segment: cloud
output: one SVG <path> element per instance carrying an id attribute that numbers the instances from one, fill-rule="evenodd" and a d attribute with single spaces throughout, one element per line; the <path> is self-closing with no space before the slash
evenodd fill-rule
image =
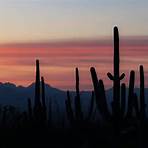
<path id="1" fill-rule="evenodd" d="M 46 82 L 50 83 L 50 84 L 60 88 L 66 89 L 66 87 L 70 88 L 74 88 L 75 80 L 74 71 L 75 67 L 79 67 L 80 71 L 81 81 L 81 89 L 92 88 L 91 79 L 89 70 L 91 66 L 97 67 L 96 68 L 99 78 L 103 79 L 106 86 L 109 87 L 112 83 L 108 79 L 106 75 L 107 71 L 113 71 L 113 49 L 112 45 L 111 40 L 107 39 L 107 40 L 104 39 L 97 42 L 97 40 L 69 41 L 49 43 L 24 43 L 6 44 L 0 45 L 0 71 L 1 69 L 0 80 L 3 81 L 7 81 L 16 82 L 17 84 L 26 85 L 30 82 L 34 81 L 35 71 L 35 61 L 37 58 L 40 59 L 41 70 L 41 74 L 46 77 Z M 146 69 L 148 69 L 147 58 L 148 60 L 148 47 L 147 38 L 143 37 L 138 40 L 139 36 L 134 38 L 121 38 L 122 41 L 120 49 L 121 71 L 126 73 L 127 77 L 130 70 L 133 69 L 138 73 L 138 68 L 139 64 L 143 64 L 145 68 L 146 81 L 146 85 L 148 86 L 148 72 Z M 128 81 L 126 78 L 126 84 Z"/>

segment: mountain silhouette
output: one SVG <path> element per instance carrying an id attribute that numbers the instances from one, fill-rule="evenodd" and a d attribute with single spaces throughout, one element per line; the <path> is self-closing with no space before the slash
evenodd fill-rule
<path id="1" fill-rule="evenodd" d="M 7 82 L 8 83 L 0 83 L 0 104 L 3 105 L 13 105 L 20 108 L 21 109 L 25 109 L 27 106 L 27 99 L 30 98 L 31 98 L 32 101 L 34 101 L 34 97 L 35 83 L 33 83 L 27 87 L 20 86 L 16 86 L 15 84 Z M 54 88 L 47 84 L 45 85 L 46 93 L 46 97 L 48 101 L 48 98 L 56 97 L 61 96 L 63 97 L 65 93 L 62 91 L 58 89 Z"/>
<path id="2" fill-rule="evenodd" d="M 34 104 L 34 97 L 35 83 L 33 83 L 26 87 L 22 86 L 16 86 L 15 84 L 8 82 L 6 83 L 0 83 L 0 105 L 12 105 L 20 109 L 21 110 L 26 110 L 27 108 L 27 99 L 29 98 L 31 99 L 33 104 Z M 67 92 L 53 87 L 48 84 L 45 84 L 46 103 L 47 103 L 48 105 L 50 100 L 52 103 L 53 109 L 58 107 L 60 113 L 60 110 L 65 111 L 65 99 L 67 98 L 66 93 Z M 88 106 L 90 102 L 91 95 L 91 91 L 81 91 L 81 100 L 83 107 L 84 112 L 85 110 Z M 112 94 L 112 88 L 109 89 L 105 91 L 108 99 L 107 101 L 108 105 L 110 108 L 111 110 Z M 145 97 L 148 98 L 148 88 L 145 88 Z M 74 99 L 75 93 L 76 92 L 72 91 L 71 90 L 70 94 Z M 139 95 L 139 88 L 135 88 L 135 92 Z M 146 98 L 146 104 L 148 104 L 148 100 Z M 128 89 L 127 90 L 128 92 Z M 147 111 L 148 113 L 148 110 Z"/>

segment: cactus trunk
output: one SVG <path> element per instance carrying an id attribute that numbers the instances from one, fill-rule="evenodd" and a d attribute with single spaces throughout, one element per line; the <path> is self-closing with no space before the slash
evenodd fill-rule
<path id="1" fill-rule="evenodd" d="M 140 105 L 141 119 L 144 120 L 145 118 L 145 97 L 144 84 L 144 70 L 142 65 L 140 65 Z"/>
<path id="2" fill-rule="evenodd" d="M 41 104 L 40 99 L 40 73 L 39 60 L 36 60 L 36 75 L 35 88 L 35 107 L 40 107 Z"/>
<path id="3" fill-rule="evenodd" d="M 135 76 L 135 72 L 132 70 L 130 73 L 129 89 L 128 101 L 128 105 L 127 116 L 129 119 L 132 115 L 133 108 L 134 98 L 134 90 Z"/>
<path id="4" fill-rule="evenodd" d="M 76 111 L 75 109 L 76 113 L 76 117 L 78 121 L 79 120 L 83 119 L 83 115 L 81 106 L 80 97 L 79 83 L 79 72 L 77 67 L 76 70 L 76 92 L 75 103 L 75 107 Z"/>
<path id="5" fill-rule="evenodd" d="M 98 81 L 97 75 L 94 67 L 91 67 L 90 72 L 91 70 L 91 75 L 94 88 L 95 95 L 96 101 L 96 103 L 98 107 L 98 109 L 102 115 L 102 117 L 106 120 L 108 120 L 110 118 L 110 114 L 108 110 L 107 102 L 106 98 L 105 93 L 103 82 L 102 80 Z"/>

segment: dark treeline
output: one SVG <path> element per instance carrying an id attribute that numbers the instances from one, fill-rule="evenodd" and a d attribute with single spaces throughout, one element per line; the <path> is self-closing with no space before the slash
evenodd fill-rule
<path id="1" fill-rule="evenodd" d="M 102 79 L 98 79 L 95 68 L 91 66 L 90 71 L 94 88 L 90 100 L 89 107 L 84 111 L 81 101 L 81 94 L 79 88 L 79 70 L 77 67 L 75 72 L 76 80 L 76 89 L 75 98 L 71 97 L 71 92 L 67 91 L 67 98 L 63 98 L 65 101 L 65 116 L 60 117 L 60 123 L 53 121 L 52 105 L 52 101 L 46 102 L 45 91 L 46 93 L 44 78 L 40 76 L 39 60 L 36 60 L 36 70 L 35 93 L 34 102 L 30 101 L 33 99 L 28 98 L 28 111 L 22 112 L 12 106 L 8 106 L 0 107 L 0 143 L 1 147 L 38 147 L 55 147 L 92 148 L 104 147 L 113 148 L 143 148 L 148 147 L 147 137 L 148 135 L 148 124 L 146 114 L 144 77 L 144 69 L 142 65 L 139 66 L 140 80 L 140 93 L 139 97 L 134 91 L 135 83 L 135 71 L 131 70 L 128 87 L 125 83 L 121 83 L 121 80 L 125 77 L 124 73 L 120 75 L 120 65 L 119 42 L 119 37 L 118 28 L 114 26 L 114 74 L 108 73 L 106 74 L 112 82 L 113 80 L 113 94 L 112 103 L 108 105 L 108 103 L 104 86 Z"/>

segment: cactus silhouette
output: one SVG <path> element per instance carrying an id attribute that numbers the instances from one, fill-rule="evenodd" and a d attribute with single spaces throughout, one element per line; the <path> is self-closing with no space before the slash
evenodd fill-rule
<path id="1" fill-rule="evenodd" d="M 140 126 L 139 130 L 140 129 L 139 135 L 140 147 L 144 147 L 145 143 L 145 139 L 144 136 L 145 134 L 144 135 L 145 128 L 144 130 L 145 126 L 146 121 L 145 123 L 146 116 L 145 109 L 146 106 L 145 101 L 145 92 L 144 88 L 145 88 L 144 84 L 145 86 L 144 81 L 144 70 L 143 65 L 140 65 L 140 110 L 139 108 L 140 112 L 140 123 L 139 128 Z"/>
<path id="2" fill-rule="evenodd" d="M 34 111 L 34 118 L 37 124 L 40 125 L 42 121 L 41 122 L 42 118 L 42 110 L 40 96 L 40 71 L 39 60 L 36 60 L 36 74 L 35 89 L 35 96 Z"/>
<path id="3" fill-rule="evenodd" d="M 131 118 L 130 117 L 132 116 L 133 108 L 135 108 L 137 118 L 140 118 L 141 121 L 145 119 L 145 99 L 144 84 L 144 70 L 142 65 L 140 65 L 140 95 L 139 100 L 138 102 L 138 97 L 136 93 L 134 93 L 134 89 L 135 77 L 135 72 L 133 71 L 130 72 L 130 76 L 129 89 L 128 100 L 128 104 L 127 117 Z"/>
<path id="4" fill-rule="evenodd" d="M 91 67 L 90 71 L 91 73 L 92 80 L 94 88 L 95 95 L 96 101 L 97 107 L 98 105 L 99 110 L 102 115 L 102 117 L 106 120 L 108 120 L 110 118 L 110 114 L 108 109 L 106 97 L 104 87 L 103 81 L 101 80 L 98 81 L 97 75 L 94 67 Z"/>
<path id="5" fill-rule="evenodd" d="M 140 114 L 141 120 L 144 120 L 145 118 L 145 105 L 146 107 L 145 102 L 145 92 L 144 87 L 145 89 L 144 82 L 144 69 L 142 65 L 140 65 Z"/>
<path id="6" fill-rule="evenodd" d="M 35 108 L 40 107 L 41 106 L 40 95 L 40 73 L 39 60 L 36 60 L 36 75 L 35 88 Z"/>
<path id="7" fill-rule="evenodd" d="M 82 111 L 82 108 L 80 100 L 80 96 L 79 83 L 79 71 L 77 67 L 76 69 L 76 74 L 75 72 L 76 76 L 76 95 L 74 99 L 74 106 L 75 110 L 73 110 L 72 106 L 72 102 L 69 91 L 67 91 L 67 98 L 65 102 L 67 115 L 69 122 L 70 120 L 71 125 L 76 126 L 82 126 L 83 122 L 84 123 L 88 124 L 86 123 L 90 121 L 88 120 L 90 120 L 93 113 L 94 103 L 94 92 L 92 92 L 91 101 L 87 117 L 85 119 L 84 114 Z"/>
<path id="8" fill-rule="evenodd" d="M 79 72 L 77 67 L 76 70 L 76 90 L 75 103 L 75 110 L 76 108 L 75 112 L 76 118 L 79 120 L 83 119 L 82 106 L 81 108 L 80 96 L 79 83 Z"/>
<path id="9" fill-rule="evenodd" d="M 131 117 L 132 115 L 133 108 L 134 96 L 134 90 L 135 76 L 135 72 L 132 70 L 130 73 L 129 89 L 128 98 L 128 106 L 127 113 L 127 117 Z"/>
<path id="10" fill-rule="evenodd" d="M 107 73 L 107 74 L 109 78 L 109 79 L 113 81 L 113 111 L 115 118 L 119 118 L 118 115 L 119 117 L 120 109 L 120 81 L 124 78 L 125 74 L 123 73 L 120 77 L 119 70 L 120 59 L 119 56 L 119 35 L 118 28 L 116 27 L 114 27 L 114 77 L 111 73 Z"/>
<path id="11" fill-rule="evenodd" d="M 35 97 L 34 112 L 34 117 L 36 121 L 36 122 L 39 126 L 44 125 L 45 125 L 45 124 L 47 120 L 46 118 L 47 118 L 46 104 L 45 101 L 45 86 L 44 79 L 45 78 L 41 77 L 41 85 L 40 82 L 40 69 L 39 60 L 36 60 L 36 74 L 35 89 Z"/>
<path id="12" fill-rule="evenodd" d="M 111 73 L 107 73 L 108 77 L 113 81 L 113 100 L 112 105 L 113 115 L 114 119 L 119 120 L 121 113 L 120 113 L 121 111 L 123 115 L 123 105 L 121 108 L 121 104 L 123 104 L 124 106 L 124 98 L 121 98 L 122 99 L 123 99 L 120 104 L 120 81 L 124 78 L 125 74 L 123 73 L 120 77 L 119 72 L 119 66 L 120 62 L 119 55 L 119 37 L 118 28 L 116 27 L 114 27 L 114 77 Z M 105 119 L 110 118 L 110 114 L 108 110 L 106 96 L 105 97 L 105 92 L 103 82 L 104 81 L 100 80 L 98 81 L 97 75 L 94 67 L 90 67 L 92 68 L 90 69 L 93 83 L 96 99 L 96 102 L 98 106 L 99 110 Z M 117 122 L 116 120 L 115 122 Z"/>

